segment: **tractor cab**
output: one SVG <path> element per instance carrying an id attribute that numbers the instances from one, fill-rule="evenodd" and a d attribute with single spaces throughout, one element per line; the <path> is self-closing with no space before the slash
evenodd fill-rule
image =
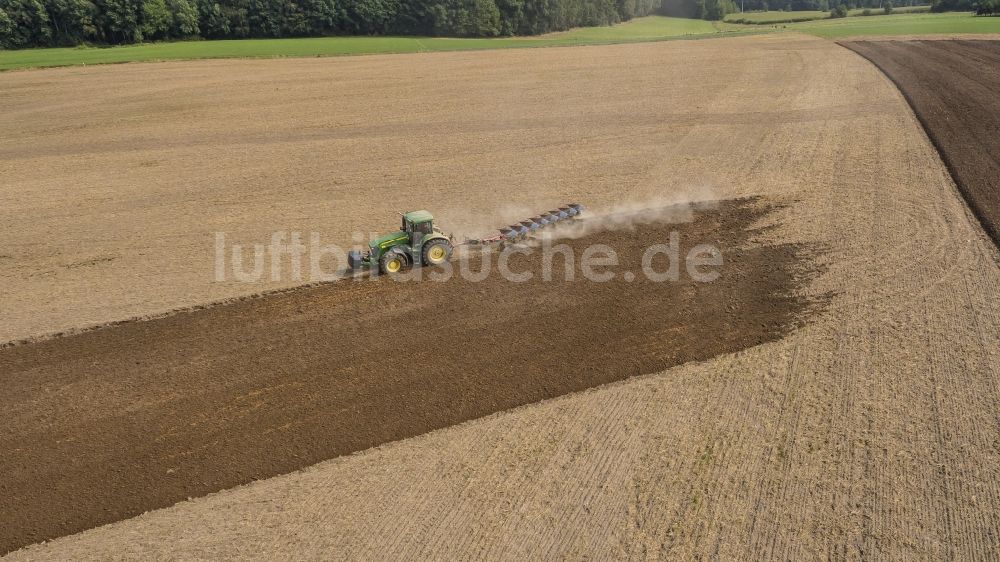
<path id="1" fill-rule="evenodd" d="M 403 214 L 402 221 L 401 230 L 407 234 L 410 240 L 411 246 L 416 246 L 420 244 L 426 236 L 432 234 L 434 231 L 432 214 L 425 210 L 418 210 Z"/>

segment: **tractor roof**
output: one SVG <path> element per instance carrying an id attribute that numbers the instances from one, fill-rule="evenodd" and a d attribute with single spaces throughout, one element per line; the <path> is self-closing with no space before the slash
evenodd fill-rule
<path id="1" fill-rule="evenodd" d="M 432 214 L 425 210 L 419 210 L 415 211 L 412 211 L 405 214 L 404 217 L 407 221 L 414 223 L 421 223 L 433 220 Z"/>

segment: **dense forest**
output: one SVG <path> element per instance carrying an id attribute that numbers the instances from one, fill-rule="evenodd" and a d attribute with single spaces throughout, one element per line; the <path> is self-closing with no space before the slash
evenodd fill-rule
<path id="1" fill-rule="evenodd" d="M 328 35 L 421 35 L 485 37 L 515 35 L 531 35 L 583 26 L 609 25 L 652 13 L 659 8 L 660 0 L 0 0 L 0 46 L 7 48 L 78 45 L 82 43 L 123 44 L 145 41 L 202 37 L 211 38 L 286 37 Z"/>

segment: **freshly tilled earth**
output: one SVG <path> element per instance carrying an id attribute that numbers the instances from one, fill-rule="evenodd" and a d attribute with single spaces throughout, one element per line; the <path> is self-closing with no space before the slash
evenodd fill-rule
<path id="1" fill-rule="evenodd" d="M 560 253 L 548 258 L 544 248 L 521 247 L 504 263 L 526 281 L 514 282 L 501 275 L 496 255 L 476 256 L 468 271 L 490 273 L 481 281 L 464 274 L 456 262 L 451 280 L 431 280 L 443 271 L 414 269 L 424 280 L 365 279 L 344 281 L 0 350 L 6 392 L 0 400 L 7 421 L 0 436 L 0 496 L 0 552 L 122 519 L 189 498 L 288 472 L 331 458 L 537 401 L 775 340 L 803 321 L 815 304 L 800 296 L 800 286 L 816 274 L 808 248 L 752 243 L 771 211 L 767 204 L 746 200 L 713 204 L 695 212 L 691 223 L 640 224 L 623 231 L 605 231 L 558 242 Z M 648 277 L 641 266 L 647 247 L 669 243 L 672 233 L 683 245 L 677 281 Z M 691 277 L 684 254 L 700 243 L 720 250 L 723 265 L 704 269 L 720 276 L 711 283 Z M 607 282 L 589 280 L 582 268 L 583 252 L 601 243 L 615 250 L 620 267 L 595 270 L 613 277 Z M 655 264 L 657 273 L 667 272 L 668 259 L 662 253 Z M 566 273 L 566 251 L 574 256 Z"/>

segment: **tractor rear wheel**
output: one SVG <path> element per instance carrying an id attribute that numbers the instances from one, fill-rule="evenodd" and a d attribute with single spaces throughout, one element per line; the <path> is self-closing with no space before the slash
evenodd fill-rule
<path id="1" fill-rule="evenodd" d="M 398 251 L 392 250 L 385 252 L 379 261 L 379 271 L 383 274 L 394 274 L 399 272 L 406 268 L 408 264 L 408 261 L 405 253 Z"/>
<path id="2" fill-rule="evenodd" d="M 453 249 L 452 245 L 448 240 L 442 239 L 436 239 L 425 244 L 422 250 L 422 263 L 426 266 L 433 266 L 442 264 L 446 262 L 450 259 Z"/>

